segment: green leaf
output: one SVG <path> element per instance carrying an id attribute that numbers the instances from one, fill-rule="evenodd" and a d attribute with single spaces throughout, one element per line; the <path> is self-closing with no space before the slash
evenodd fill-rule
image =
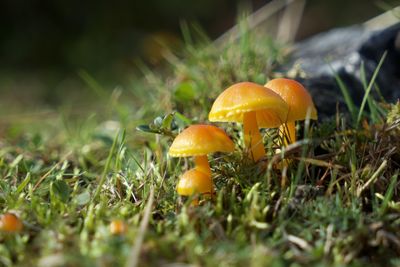
<path id="1" fill-rule="evenodd" d="M 196 96 L 196 92 L 194 87 L 192 83 L 185 82 L 180 84 L 176 87 L 174 95 L 175 99 L 179 102 L 185 102 L 194 100 Z"/>
<path id="2" fill-rule="evenodd" d="M 95 133 L 93 137 L 98 140 L 102 141 L 103 143 L 107 145 L 111 145 L 113 141 L 113 140 L 109 135 L 101 133 Z"/>
<path id="3" fill-rule="evenodd" d="M 174 114 L 173 113 L 169 113 L 171 114 L 166 115 L 163 120 L 162 123 L 162 128 L 169 129 L 171 128 L 171 125 L 174 118 Z"/>
<path id="4" fill-rule="evenodd" d="M 70 188 L 67 183 L 63 180 L 56 180 L 51 183 L 51 193 L 57 197 L 60 200 L 65 203 L 68 201 L 70 194 Z"/>
<path id="5" fill-rule="evenodd" d="M 186 126 L 187 125 L 189 125 L 193 123 L 193 121 L 179 112 L 175 112 L 174 114 L 176 119 L 181 122 Z"/>
<path id="6" fill-rule="evenodd" d="M 12 169 L 16 167 L 21 162 L 23 158 L 23 155 L 21 154 L 17 156 L 12 162 L 9 166 L 10 166 L 10 169 Z"/>
<path id="7" fill-rule="evenodd" d="M 151 126 L 147 125 L 140 125 L 136 127 L 137 130 L 148 133 L 159 133 L 159 130 L 153 129 L 149 127 Z"/>
<path id="8" fill-rule="evenodd" d="M 150 128 L 160 128 L 162 126 L 163 122 L 163 117 L 159 116 L 157 117 L 153 120 L 153 125 L 150 125 Z"/>
<path id="9" fill-rule="evenodd" d="M 88 202 L 89 204 L 90 198 L 90 193 L 87 191 L 85 191 L 75 197 L 77 198 L 75 199 L 77 204 L 82 206 L 87 204 Z"/>
<path id="10" fill-rule="evenodd" d="M 21 193 L 26 186 L 30 181 L 31 177 L 30 172 L 28 172 L 25 178 L 18 186 L 16 192 L 17 194 Z"/>

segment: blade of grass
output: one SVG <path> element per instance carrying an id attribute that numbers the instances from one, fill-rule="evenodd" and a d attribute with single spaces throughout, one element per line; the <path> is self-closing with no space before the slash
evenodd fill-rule
<path id="1" fill-rule="evenodd" d="M 34 192 L 44 180 L 62 163 L 72 154 L 72 151 L 70 151 L 64 155 L 51 169 L 42 176 L 34 186 L 33 189 Z"/>
<path id="2" fill-rule="evenodd" d="M 359 111 L 357 118 L 357 126 L 358 126 L 361 120 L 361 119 L 366 102 L 368 98 L 370 92 L 375 81 L 383 63 L 386 57 L 387 53 L 387 51 L 385 51 L 378 64 L 378 65 L 375 70 L 367 88 L 364 95 Z"/>
<path id="3" fill-rule="evenodd" d="M 78 73 L 79 77 L 84 81 L 95 94 L 102 98 L 104 98 L 108 97 L 108 94 L 105 89 L 101 86 L 99 82 L 85 70 L 82 69 L 78 71 Z"/>
<path id="4" fill-rule="evenodd" d="M 382 204 L 379 210 L 379 214 L 383 215 L 384 211 L 385 212 L 389 202 L 392 198 L 395 187 L 398 180 L 399 170 L 397 170 L 393 176 L 392 175 L 391 180 L 389 186 L 387 190 Z"/>
<path id="5" fill-rule="evenodd" d="M 183 20 L 180 22 L 180 26 L 183 40 L 184 40 L 184 42 L 187 46 L 191 46 L 193 45 L 193 41 L 190 29 L 189 30 L 189 26 L 187 22 L 188 21 Z"/>
<path id="6" fill-rule="evenodd" d="M 101 190 L 101 188 L 104 183 L 111 164 L 112 158 L 113 155 L 115 151 L 118 138 L 120 134 L 118 132 L 115 137 L 113 141 L 113 143 L 109 152 L 109 154 L 104 168 L 98 184 L 95 192 L 92 199 L 92 203 L 97 198 Z"/>
<path id="7" fill-rule="evenodd" d="M 294 157 L 294 159 L 296 159 L 300 161 L 304 161 L 306 163 L 317 166 L 321 167 L 330 168 L 342 169 L 345 167 L 340 165 L 334 164 L 331 162 L 327 162 L 325 161 L 312 158 L 304 158 Z"/>
<path id="8" fill-rule="evenodd" d="M 378 114 L 376 109 L 376 105 L 374 99 L 373 99 L 369 96 L 367 99 L 368 106 L 370 111 L 370 115 L 373 122 L 376 123 L 378 122 Z M 367 82 L 365 70 L 365 66 L 364 62 L 361 62 L 360 69 L 360 76 L 363 87 L 365 92 L 366 92 L 368 87 Z"/>
<path id="9" fill-rule="evenodd" d="M 376 83 L 374 86 L 377 93 L 379 97 L 379 101 L 382 102 L 388 102 L 383 95 L 383 94 L 380 88 Z"/>
<path id="10" fill-rule="evenodd" d="M 193 28 L 193 33 L 197 35 L 194 36 L 198 38 L 196 38 L 196 43 L 205 44 L 209 44 L 211 43 L 211 39 L 209 37 L 203 29 L 198 23 L 193 23 L 192 21 L 191 26 L 192 30 Z"/>
<path id="11" fill-rule="evenodd" d="M 31 173 L 29 172 L 28 172 L 25 177 L 25 178 L 18 186 L 16 192 L 17 195 L 20 194 L 30 181 L 31 177 Z"/>
<path id="12" fill-rule="evenodd" d="M 355 144 L 352 144 L 350 147 L 349 151 L 350 157 L 349 165 L 351 172 L 350 171 L 351 182 L 350 191 L 352 195 L 352 196 L 356 195 L 356 183 L 359 178 L 359 176 L 357 172 L 357 153 Z"/>
<path id="13" fill-rule="evenodd" d="M 335 71 L 332 66 L 328 61 L 327 63 L 332 72 L 344 98 L 344 100 L 354 122 L 356 119 L 356 109 L 357 109 L 352 99 L 351 98 L 349 91 L 344 83 L 337 73 Z"/>
<path id="14" fill-rule="evenodd" d="M 303 160 L 301 160 L 297 168 L 297 171 L 294 177 L 294 181 L 291 182 L 290 190 L 289 195 L 289 200 L 294 195 L 295 191 L 296 188 L 298 184 L 306 166 L 305 165 L 306 162 Z M 310 135 L 310 118 L 311 110 L 309 109 L 307 113 L 306 119 L 304 125 L 304 138 L 308 140 L 309 139 L 310 139 L 309 133 Z M 303 146 L 302 148 L 301 155 L 301 159 L 305 159 L 307 154 L 309 150 L 309 146 Z"/>

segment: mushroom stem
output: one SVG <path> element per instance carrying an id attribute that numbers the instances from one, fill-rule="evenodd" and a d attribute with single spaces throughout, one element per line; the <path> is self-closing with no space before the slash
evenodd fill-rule
<path id="1" fill-rule="evenodd" d="M 202 172 L 209 176 L 211 176 L 211 171 L 207 156 L 205 155 L 201 155 L 203 156 L 196 156 L 195 155 L 194 160 L 196 167 L 197 170 Z"/>
<path id="2" fill-rule="evenodd" d="M 283 124 L 279 127 L 279 133 L 283 141 L 283 145 L 286 146 L 295 142 L 296 142 L 296 136 L 295 123 L 293 120 L 292 122 L 288 122 Z"/>
<path id="3" fill-rule="evenodd" d="M 292 122 L 288 122 L 283 124 L 279 127 L 279 134 L 281 138 L 282 142 L 282 146 L 286 147 L 287 146 L 295 142 L 296 142 L 296 138 L 295 123 L 293 120 Z M 288 167 L 291 161 L 291 160 L 285 158 L 285 159 L 282 160 L 282 162 L 278 164 L 278 168 L 283 172 L 284 168 Z M 286 180 L 285 176 L 282 176 L 282 181 L 281 185 L 283 189 L 284 188 L 286 184 Z M 277 153 L 281 152 L 281 149 L 277 149 L 276 152 Z"/>
<path id="4" fill-rule="evenodd" d="M 265 151 L 263 143 L 261 134 L 260 134 L 257 122 L 256 116 L 256 112 L 255 111 L 251 111 L 244 114 L 243 122 L 243 126 L 244 138 L 245 147 L 248 148 L 251 154 L 252 159 L 256 162 L 257 161 L 261 158 L 265 156 Z"/>

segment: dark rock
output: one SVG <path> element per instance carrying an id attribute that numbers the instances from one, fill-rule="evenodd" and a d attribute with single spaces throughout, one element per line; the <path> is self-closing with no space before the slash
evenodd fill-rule
<path id="1" fill-rule="evenodd" d="M 360 25 L 336 29 L 314 36 L 295 45 L 290 61 L 282 69 L 293 74 L 294 78 L 302 83 L 309 90 L 313 97 L 321 118 L 335 115 L 337 102 L 342 112 L 347 111 L 341 91 L 335 79 L 333 71 L 337 73 L 343 81 L 348 89 L 354 103 L 359 106 L 364 95 L 364 88 L 361 83 L 360 72 L 362 61 L 364 64 L 367 81 L 370 80 L 383 54 L 387 50 L 387 56 L 377 77 L 376 83 L 385 101 L 394 102 L 400 97 L 400 22 L 387 28 L 380 30 L 370 30 L 365 25 Z M 375 87 L 371 92 L 375 97 L 380 97 L 377 91 Z"/>

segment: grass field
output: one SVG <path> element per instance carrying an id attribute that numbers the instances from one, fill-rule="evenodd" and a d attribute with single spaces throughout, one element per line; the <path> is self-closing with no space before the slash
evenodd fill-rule
<path id="1" fill-rule="evenodd" d="M 244 29 L 239 40 L 218 49 L 203 35 L 192 30 L 184 30 L 186 49 L 178 55 L 166 54 L 167 67 L 154 71 L 139 63 L 143 76 L 127 88 L 107 92 L 88 72 L 80 71 L 80 76 L 92 90 L 84 107 L 53 110 L 39 109 L 29 114 L 14 116 L 3 113 L 0 126 L 0 211 L 18 214 L 25 227 L 20 233 L 0 232 L 0 266 L 136 266 L 225 266 L 400 266 L 400 190 L 398 178 L 400 159 L 400 106 L 376 101 L 369 96 L 369 91 L 374 90 L 373 81 L 365 81 L 366 96 L 361 108 L 353 106 L 351 99 L 345 99 L 349 109 L 323 122 L 305 122 L 298 127 L 299 141 L 286 150 L 285 157 L 291 160 L 289 167 L 284 173 L 273 167 L 283 158 L 275 153 L 277 134 L 275 130 L 265 130 L 263 134 L 268 156 L 258 165 L 245 158 L 240 125 L 219 123 L 236 143 L 236 153 L 210 156 L 216 190 L 215 198 L 196 207 L 190 206 L 191 199 L 180 199 L 175 190 L 178 177 L 193 164 L 191 160 L 171 158 L 166 154 L 173 138 L 180 130 L 191 124 L 205 122 L 213 100 L 223 89 L 236 82 L 251 81 L 263 84 L 275 75 L 273 69 L 286 58 L 286 47 L 275 43 L 269 38 L 255 35 Z M 110 222 L 121 219 L 128 228 L 121 235 L 110 232 Z"/>

